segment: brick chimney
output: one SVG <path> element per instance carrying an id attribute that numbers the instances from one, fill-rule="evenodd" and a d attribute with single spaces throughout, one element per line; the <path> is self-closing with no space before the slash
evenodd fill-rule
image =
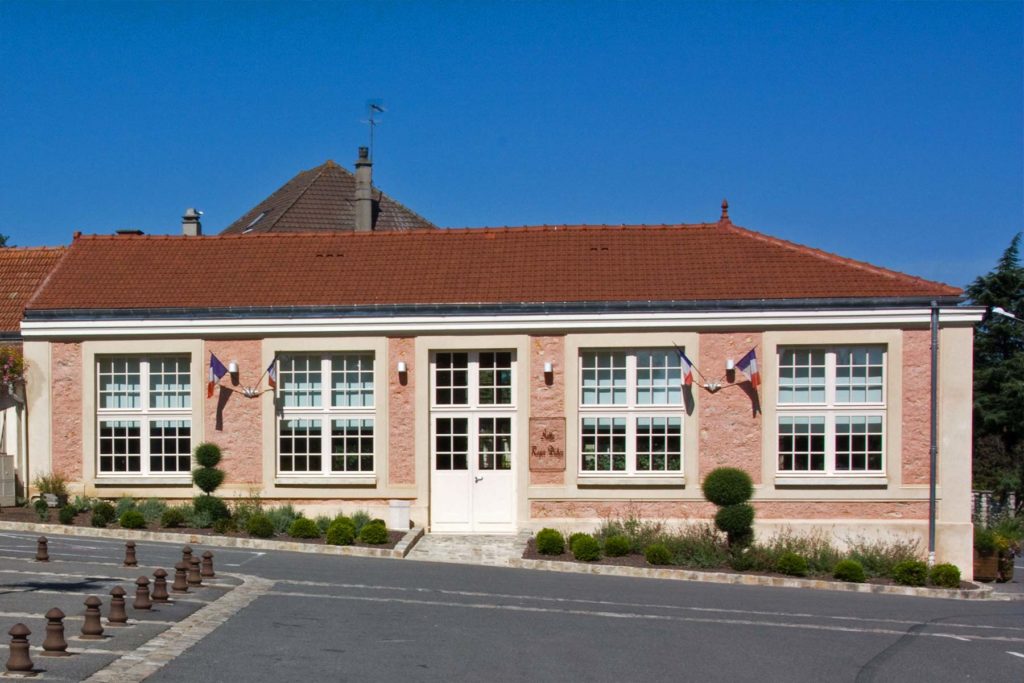
<path id="1" fill-rule="evenodd" d="M 368 147 L 359 147 L 357 160 L 355 164 L 355 178 L 356 186 L 355 193 L 356 207 L 355 230 L 359 232 L 372 231 L 373 227 L 372 165 L 372 161 L 368 158 Z"/>
<path id="2" fill-rule="evenodd" d="M 198 236 L 202 235 L 202 231 L 200 219 L 202 212 L 190 207 L 186 211 L 182 219 L 182 233 L 186 236 Z"/>

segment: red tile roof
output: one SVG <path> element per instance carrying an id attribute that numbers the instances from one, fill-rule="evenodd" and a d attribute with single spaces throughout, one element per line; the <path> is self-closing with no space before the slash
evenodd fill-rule
<path id="1" fill-rule="evenodd" d="M 407 232 L 291 234 L 201 237 L 159 236 L 86 236 L 75 239 L 64 259 L 30 304 L 30 309 L 140 309 L 479 303 L 483 304 L 618 301 L 709 301 L 822 298 L 957 297 L 961 290 L 780 240 L 726 223 L 665 226 L 556 226 L 486 229 L 439 229 Z"/>
<path id="2" fill-rule="evenodd" d="M 25 305 L 65 252 L 65 247 L 57 248 L 0 248 L 0 335 L 20 334 L 20 325 Z"/>
<path id="3" fill-rule="evenodd" d="M 293 232 L 355 230 L 355 175 L 329 159 L 325 164 L 299 173 L 270 196 L 222 231 L 221 235 Z M 372 193 L 375 203 L 373 230 L 383 231 L 427 229 L 436 227 L 424 218 L 375 188 Z"/>

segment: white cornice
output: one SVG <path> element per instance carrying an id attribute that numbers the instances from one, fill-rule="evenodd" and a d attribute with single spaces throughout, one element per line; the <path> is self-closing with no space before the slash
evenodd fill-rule
<path id="1" fill-rule="evenodd" d="M 877 327 L 920 326 L 930 323 L 930 308 L 922 307 L 854 310 L 734 311 L 652 313 L 614 313 L 503 315 L 456 315 L 296 318 L 155 318 L 80 320 L 31 320 L 22 322 L 22 335 L 25 340 L 105 338 L 120 337 L 177 337 L 310 336 L 366 334 L 408 334 L 484 332 L 545 332 L 597 330 L 682 330 Z M 939 321 L 944 325 L 970 325 L 981 321 L 985 309 L 981 307 L 942 307 Z"/>

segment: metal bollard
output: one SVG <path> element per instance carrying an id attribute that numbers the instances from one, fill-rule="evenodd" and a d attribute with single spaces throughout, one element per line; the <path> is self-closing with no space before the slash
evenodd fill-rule
<path id="1" fill-rule="evenodd" d="M 152 607 L 152 602 L 150 598 L 148 585 L 149 583 L 148 577 L 144 576 L 140 576 L 136 581 L 137 588 L 135 599 L 133 603 L 133 608 L 139 610 L 150 610 Z"/>
<path id="2" fill-rule="evenodd" d="M 69 656 L 67 650 L 68 644 L 65 638 L 63 621 L 66 615 L 58 608 L 54 607 L 44 615 L 48 622 L 46 626 L 46 635 L 42 645 L 43 650 L 42 655 L 47 656 L 58 657 Z"/>
<path id="3" fill-rule="evenodd" d="M 157 568 L 154 573 L 154 578 L 151 599 L 155 602 L 169 602 L 169 595 L 167 591 L 167 584 L 166 580 L 167 572 L 161 568 Z"/>
<path id="4" fill-rule="evenodd" d="M 40 536 L 37 541 L 37 550 L 35 560 L 41 562 L 49 562 L 48 549 L 48 539 L 44 536 Z"/>
<path id="5" fill-rule="evenodd" d="M 134 541 L 127 541 L 126 546 L 124 562 L 124 566 L 129 567 L 136 567 L 138 564 L 136 556 L 136 545 Z"/>
<path id="6" fill-rule="evenodd" d="M 96 596 L 88 596 L 84 603 L 86 607 L 83 624 L 81 630 L 81 638 L 87 640 L 97 640 L 102 639 L 103 629 L 101 619 L 100 608 L 102 604 L 101 600 Z"/>
<path id="7" fill-rule="evenodd" d="M 190 545 L 185 545 L 182 550 L 182 561 L 190 565 L 193 551 Z"/>
<path id="8" fill-rule="evenodd" d="M 29 647 L 28 637 L 31 633 L 27 626 L 22 623 L 17 623 L 10 629 L 9 634 L 12 638 L 10 645 L 9 658 L 6 663 L 6 671 L 15 673 L 22 672 L 29 672 L 33 671 L 33 664 L 29 655 Z"/>
<path id="9" fill-rule="evenodd" d="M 111 591 L 111 596 L 110 607 L 107 620 L 108 626 L 118 627 L 127 625 L 128 619 L 125 607 L 126 602 L 125 599 L 126 591 L 120 586 L 115 586 Z"/>
<path id="10" fill-rule="evenodd" d="M 197 557 L 192 557 L 187 580 L 190 587 L 198 588 L 202 587 L 202 579 L 200 573 L 200 559 Z"/>
<path id="11" fill-rule="evenodd" d="M 202 556 L 201 571 L 201 577 L 211 579 L 216 577 L 213 565 L 213 553 L 210 551 L 205 551 Z"/>
<path id="12" fill-rule="evenodd" d="M 175 575 L 171 590 L 175 593 L 188 593 L 188 585 L 186 577 L 188 567 L 185 562 L 180 562 L 175 565 Z"/>

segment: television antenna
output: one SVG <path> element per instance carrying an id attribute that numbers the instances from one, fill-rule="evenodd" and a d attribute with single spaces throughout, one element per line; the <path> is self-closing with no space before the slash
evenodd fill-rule
<path id="1" fill-rule="evenodd" d="M 367 100 L 368 118 L 362 122 L 369 125 L 369 158 L 372 162 L 373 156 L 375 127 L 379 125 L 378 116 L 386 112 L 382 100 L 378 99 Z"/>

